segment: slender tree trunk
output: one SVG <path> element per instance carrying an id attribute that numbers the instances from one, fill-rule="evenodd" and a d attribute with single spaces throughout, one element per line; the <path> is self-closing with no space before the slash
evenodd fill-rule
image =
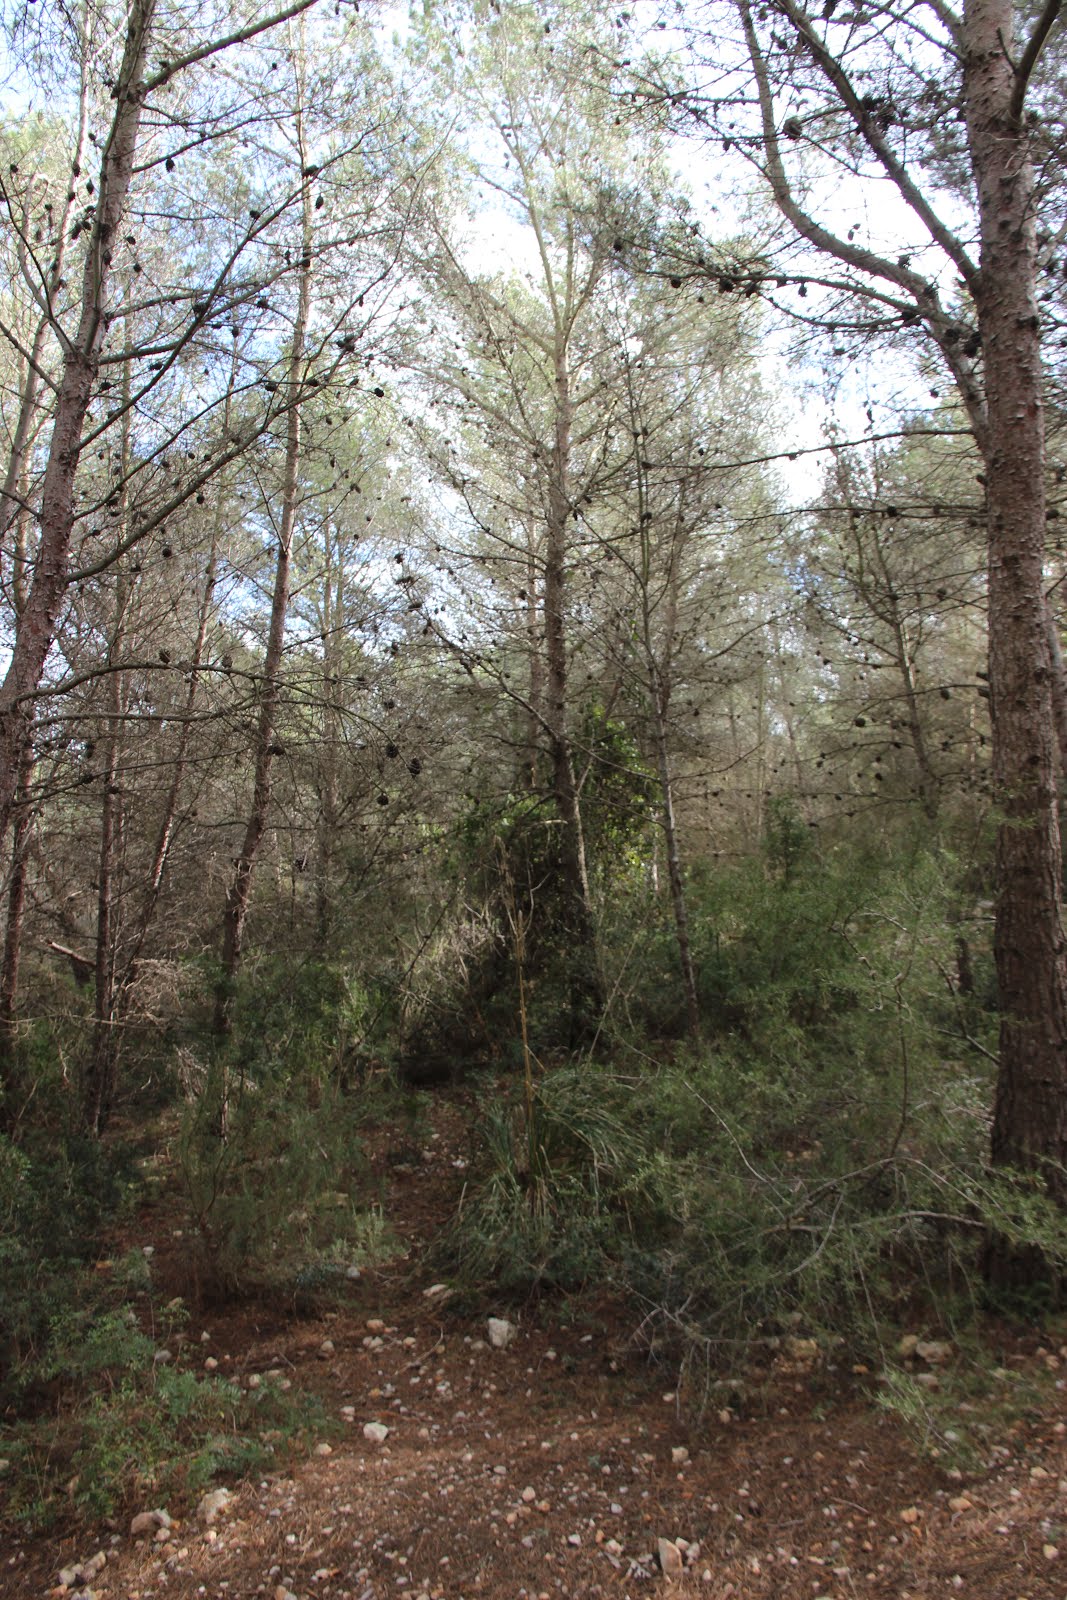
<path id="1" fill-rule="evenodd" d="M 326 563 L 322 618 L 323 634 L 323 733 L 314 852 L 316 943 L 320 956 L 327 957 L 332 945 L 334 925 L 334 864 L 341 813 L 339 766 L 342 737 L 339 701 L 342 663 L 339 648 L 345 613 L 344 559 L 340 532 L 336 537 L 336 561 L 333 529 L 327 523 L 324 542 Z"/>
<path id="2" fill-rule="evenodd" d="M 994 1162 L 1042 1172 L 1053 1195 L 1067 1204 L 1067 979 L 1062 918 L 1053 673 L 1043 576 L 1045 530 L 1044 433 L 1034 218 L 1034 178 L 1026 131 L 1014 109 L 1013 18 L 1011 0 L 968 0 L 965 9 L 965 108 L 980 207 L 981 273 L 977 305 L 985 364 L 988 419 L 986 457 L 989 531 L 989 614 L 993 776 L 1001 820 L 997 840 L 998 894 L 994 945 L 1001 1007 L 1000 1063 L 992 1140 Z M 1012 1277 L 1020 1264 L 994 1242 L 989 1263 L 993 1277 Z"/>
<path id="3" fill-rule="evenodd" d="M 263 669 L 261 701 L 255 742 L 255 770 L 252 803 L 224 910 L 220 980 L 217 987 L 214 1021 L 215 1037 L 224 1038 L 231 1031 L 233 990 L 242 955 L 245 926 L 250 903 L 253 876 L 260 847 L 268 825 L 285 632 L 289 601 L 291 548 L 296 514 L 301 443 L 300 391 L 305 375 L 305 348 L 310 302 L 311 270 L 311 220 L 309 183 L 305 181 L 303 196 L 303 250 L 298 287 L 298 300 L 288 378 L 290 404 L 287 415 L 287 434 L 273 594 Z"/>
<path id="4" fill-rule="evenodd" d="M 570 466 L 572 415 L 565 342 L 561 337 L 556 357 L 556 413 L 548 495 L 544 584 L 545 649 L 545 706 L 552 766 L 553 794 L 557 813 L 558 843 L 555 854 L 558 865 L 557 887 L 561 904 L 560 933 L 568 953 L 570 1032 L 575 1043 L 593 1028 L 604 1001 L 596 951 L 595 921 L 591 904 L 579 797 L 568 722 L 568 669 L 566 639 L 566 549 L 570 506 L 567 488 Z"/>
<path id="5" fill-rule="evenodd" d="M 102 783 L 101 816 L 97 874 L 97 908 L 94 974 L 94 1020 L 92 1046 L 84 1087 L 83 1115 L 86 1131 L 96 1138 L 103 1133 L 110 1115 L 115 1092 L 118 1061 L 115 1006 L 115 974 L 117 938 L 116 863 L 121 853 L 124 813 L 120 774 L 123 717 L 125 710 L 122 672 L 111 672 L 108 682 L 108 722 Z M 112 654 L 121 651 L 126 594 L 125 585 L 121 583 L 116 598 L 116 624 L 112 637 Z"/>
<path id="6" fill-rule="evenodd" d="M 540 737 L 544 715 L 544 655 L 541 638 L 541 613 L 538 600 L 538 577 L 536 558 L 532 545 L 527 558 L 526 588 L 526 609 L 527 657 L 529 672 L 528 696 L 526 776 L 531 793 L 538 791 L 540 778 L 539 767 Z"/>
<path id="7" fill-rule="evenodd" d="M 0 969 L 0 1128 L 13 1126 L 18 1117 L 17 1102 L 23 1087 L 20 1083 L 17 1044 L 17 1009 L 29 860 L 34 821 L 31 793 L 35 763 L 31 733 L 29 729 L 20 757 L 13 830 L 11 875 L 8 890 L 2 965 Z"/>
<path id="8" fill-rule="evenodd" d="M 20 758 L 26 737 L 27 703 L 39 685 L 65 591 L 74 515 L 75 480 L 81 456 L 83 425 L 98 371 L 101 346 L 106 332 L 111 252 L 129 192 L 142 107 L 144 65 L 157 0 L 134 0 L 130 14 L 123 59 L 114 91 L 116 108 L 100 165 L 97 201 L 83 275 L 81 312 L 77 331 L 65 354 L 54 408 L 52 432 L 42 489 L 39 538 L 33 581 L 16 632 L 11 658 L 0 689 L 0 840 L 6 835 L 16 792 Z"/>
<path id="9" fill-rule="evenodd" d="M 685 995 L 688 1031 L 695 1040 L 700 1034 L 700 1008 L 692 952 L 686 894 L 681 864 L 674 807 L 673 784 L 668 747 L 665 697 L 653 686 L 653 733 L 661 791 L 661 815 L 667 860 L 669 882 L 677 948 Z"/>

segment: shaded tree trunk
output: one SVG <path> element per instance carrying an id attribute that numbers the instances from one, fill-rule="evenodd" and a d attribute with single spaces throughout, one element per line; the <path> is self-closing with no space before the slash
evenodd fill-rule
<path id="1" fill-rule="evenodd" d="M 967 0 L 964 25 L 967 127 L 980 207 L 981 268 L 976 302 L 986 370 L 987 431 L 984 443 L 988 499 L 990 678 L 994 783 L 1002 820 L 997 834 L 997 905 L 994 947 L 1001 1006 L 1000 1064 L 991 1141 L 994 1162 L 1041 1171 L 1057 1200 L 1067 1204 L 1067 967 L 1063 935 L 1053 674 L 1043 576 L 1045 533 L 1044 434 L 1034 211 L 1034 176 L 1013 64 L 1013 11 L 1009 0 Z M 1016 1269 L 994 1245 L 989 1260 L 994 1277 Z"/>

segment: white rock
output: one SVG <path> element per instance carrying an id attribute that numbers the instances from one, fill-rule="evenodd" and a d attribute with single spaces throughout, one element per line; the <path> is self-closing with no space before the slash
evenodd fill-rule
<path id="1" fill-rule="evenodd" d="M 130 1524 L 130 1535 L 135 1537 L 145 1534 L 153 1533 L 159 1528 L 165 1528 L 169 1529 L 172 1525 L 172 1520 L 168 1512 L 160 1507 L 136 1514 Z"/>
<path id="2" fill-rule="evenodd" d="M 487 1324 L 488 1340 L 491 1347 L 498 1350 L 506 1350 L 516 1337 L 517 1329 L 510 1321 L 500 1318 L 489 1318 Z"/>
<path id="3" fill-rule="evenodd" d="M 683 1574 L 684 1564 L 682 1555 L 676 1543 L 670 1539 L 660 1538 L 657 1541 L 657 1553 L 661 1570 L 665 1578 L 672 1579 L 679 1578 Z"/>
<path id="4" fill-rule="evenodd" d="M 215 1358 L 209 1355 L 204 1362 L 204 1369 L 209 1372 L 213 1372 L 217 1370 L 219 1366 L 219 1361 Z"/>
<path id="5" fill-rule="evenodd" d="M 165 1348 L 161 1348 L 156 1350 L 153 1355 L 153 1362 L 158 1365 L 165 1365 L 171 1363 L 174 1359 L 171 1351 Z"/>
<path id="6" fill-rule="evenodd" d="M 379 1444 L 384 1442 L 390 1433 L 387 1426 L 379 1422 L 372 1421 L 364 1424 L 363 1435 L 369 1442 Z"/>
<path id="7" fill-rule="evenodd" d="M 687 1447 L 683 1446 L 674 1446 L 671 1451 L 671 1456 L 672 1464 L 677 1465 L 683 1465 L 689 1461 L 689 1451 Z"/>
<path id="8" fill-rule="evenodd" d="M 327 1357 L 335 1353 L 335 1345 L 331 1339 L 327 1338 L 320 1343 L 319 1352 L 322 1356 Z"/>
<path id="9" fill-rule="evenodd" d="M 315 1445 L 314 1454 L 319 1457 L 327 1457 L 333 1454 L 332 1448 L 328 1442 L 323 1441 Z"/>
<path id="10" fill-rule="evenodd" d="M 940 1365 L 950 1360 L 953 1352 L 952 1345 L 944 1341 L 924 1341 L 918 1340 L 915 1345 L 915 1354 L 930 1365 Z"/>
<path id="11" fill-rule="evenodd" d="M 59 1585 L 68 1588 L 72 1588 L 80 1582 L 81 1574 L 81 1566 L 68 1567 L 60 1570 L 58 1576 Z"/>
<path id="12" fill-rule="evenodd" d="M 229 1505 L 233 1495 L 228 1489 L 221 1487 L 204 1494 L 197 1507 L 197 1519 L 205 1527 L 212 1527 L 219 1516 Z"/>
<path id="13" fill-rule="evenodd" d="M 453 1292 L 451 1288 L 446 1284 L 442 1283 L 437 1283 L 430 1286 L 423 1291 L 423 1297 L 429 1300 L 439 1299 L 451 1296 Z"/>

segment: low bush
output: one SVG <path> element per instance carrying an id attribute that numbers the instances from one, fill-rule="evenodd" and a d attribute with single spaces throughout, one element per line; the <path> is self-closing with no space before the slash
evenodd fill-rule
<path id="1" fill-rule="evenodd" d="M 979 1255 L 989 1232 L 1038 1246 L 1050 1261 L 1067 1262 L 1064 1220 L 1032 1184 L 987 1169 L 995 1019 L 957 984 L 952 864 L 926 856 L 898 865 L 793 854 L 786 869 L 744 867 L 705 887 L 695 933 L 704 990 L 721 996 L 704 1045 L 618 1054 L 635 1065 L 624 1072 L 587 1063 L 540 1072 L 531 1103 L 519 1092 L 488 1107 L 466 1197 L 449 1239 L 450 1262 L 461 1278 L 523 1289 L 608 1279 L 634 1305 L 651 1344 L 671 1344 L 695 1375 L 745 1361 L 751 1345 L 794 1330 L 880 1358 L 895 1322 L 920 1313 L 932 1326 L 963 1327 L 984 1298 Z"/>

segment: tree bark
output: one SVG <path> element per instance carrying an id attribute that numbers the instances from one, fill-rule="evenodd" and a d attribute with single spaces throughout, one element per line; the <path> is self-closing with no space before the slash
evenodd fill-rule
<path id="1" fill-rule="evenodd" d="M 124 53 L 114 93 L 116 109 L 99 168 L 98 196 L 83 273 L 81 311 L 77 331 L 65 352 L 42 491 L 40 532 L 33 580 L 17 627 L 10 661 L 0 689 L 0 841 L 6 836 L 16 792 L 20 756 L 25 740 L 28 702 L 40 683 L 66 586 L 74 513 L 75 480 L 81 456 L 83 424 L 99 368 L 101 346 L 107 330 L 112 247 L 128 197 L 144 97 L 144 67 L 157 0 L 134 0 L 129 17 Z"/>
<path id="2" fill-rule="evenodd" d="M 1053 677 L 1043 573 L 1045 531 L 1044 432 L 1034 213 L 1034 176 L 1026 130 L 1014 108 L 1013 9 L 1009 0 L 967 0 L 964 20 L 966 121 L 980 209 L 981 267 L 976 299 L 986 371 L 990 674 L 993 778 L 1001 820 L 997 838 L 997 903 L 994 947 L 1001 1007 L 1000 1060 L 992 1140 L 994 1162 L 1041 1172 L 1053 1196 L 1067 1205 L 1067 963 L 1063 936 Z M 995 1275 L 1004 1267 L 995 1249 L 990 1263 Z"/>

